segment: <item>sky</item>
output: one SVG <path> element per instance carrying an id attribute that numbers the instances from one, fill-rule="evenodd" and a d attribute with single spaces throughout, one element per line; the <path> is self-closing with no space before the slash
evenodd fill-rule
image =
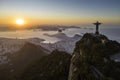
<path id="1" fill-rule="evenodd" d="M 22 18 L 25 22 L 25 24 L 50 24 L 75 25 L 85 24 L 89 24 L 93 22 L 97 21 L 97 20 L 107 24 L 120 24 L 120 0 L 0 0 L 0 24 L 15 24 L 16 19 Z"/>

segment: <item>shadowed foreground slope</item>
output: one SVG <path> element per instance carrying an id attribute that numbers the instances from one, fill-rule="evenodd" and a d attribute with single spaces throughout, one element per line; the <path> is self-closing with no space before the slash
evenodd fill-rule
<path id="1" fill-rule="evenodd" d="M 28 66 L 33 62 L 39 59 L 43 56 L 48 54 L 49 52 L 49 51 L 45 49 L 40 46 L 35 45 L 31 43 L 26 43 L 20 50 L 14 53 L 8 53 L 8 56 L 9 62 L 5 64 L 1 65 L 0 66 L 0 80 L 14 80 L 18 79 L 21 74 L 27 66 Z"/>
<path id="2" fill-rule="evenodd" d="M 68 79 L 68 75 L 70 62 L 71 55 L 65 52 L 61 52 L 56 50 L 54 51 L 50 54 L 41 58 L 41 59 L 34 63 L 29 67 L 27 69 L 23 74 L 21 78 L 21 80 L 66 80 Z"/>

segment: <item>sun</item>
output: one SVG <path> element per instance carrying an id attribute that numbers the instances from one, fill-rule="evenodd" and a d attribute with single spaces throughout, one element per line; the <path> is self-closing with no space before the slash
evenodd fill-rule
<path id="1" fill-rule="evenodd" d="M 24 20 L 22 19 L 17 19 L 16 22 L 16 24 L 21 25 L 25 24 L 24 23 Z"/>

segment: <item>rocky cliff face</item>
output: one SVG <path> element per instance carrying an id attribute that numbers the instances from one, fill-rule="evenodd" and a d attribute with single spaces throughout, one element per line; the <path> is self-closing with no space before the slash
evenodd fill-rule
<path id="1" fill-rule="evenodd" d="M 110 56 L 120 52 L 120 44 L 115 41 L 113 41 L 109 40 L 106 36 L 100 34 L 98 35 L 87 33 L 82 37 L 82 39 L 76 43 L 76 46 L 72 55 L 70 67 L 69 76 L 68 80 L 120 80 L 120 78 L 118 74 L 120 74 L 120 63 L 118 62 L 113 61 L 115 60 L 111 60 Z"/>

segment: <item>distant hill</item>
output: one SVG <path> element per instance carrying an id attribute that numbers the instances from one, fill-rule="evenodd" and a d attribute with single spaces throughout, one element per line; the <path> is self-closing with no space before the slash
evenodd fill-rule
<path id="1" fill-rule="evenodd" d="M 54 51 L 50 54 L 41 58 L 41 59 L 36 62 L 32 63 L 34 64 L 32 65 L 26 69 L 26 70 L 22 75 L 21 79 L 19 80 L 67 80 L 68 76 L 70 61 L 71 55 L 65 52 L 63 52 L 55 50 L 56 51 Z"/>
<path id="2" fill-rule="evenodd" d="M 8 61 L 10 62 L 4 65 L 0 65 L 1 66 L 2 66 L 0 70 L 3 70 L 1 71 L 3 72 L 0 71 L 0 80 L 2 77 L 2 80 L 5 80 L 5 79 L 6 78 L 6 80 L 14 80 L 13 79 L 13 78 L 17 78 L 21 73 L 22 72 L 23 72 L 25 68 L 33 62 L 39 59 L 43 56 L 48 54 L 49 52 L 49 51 L 45 49 L 40 46 L 35 45 L 31 43 L 25 43 L 25 45 L 18 51 L 14 53 L 8 54 L 8 57 L 10 61 Z M 6 74 L 9 74 L 8 77 L 6 77 L 4 77 L 8 75 Z"/>
<path id="3" fill-rule="evenodd" d="M 46 49 L 47 49 L 52 52 L 53 50 L 58 49 L 60 51 L 64 51 L 70 54 L 72 54 L 73 51 L 75 47 L 75 43 L 81 39 L 83 37 L 81 35 L 77 34 L 76 33 L 73 37 L 69 37 L 63 33 L 57 33 L 59 34 L 51 35 L 52 37 L 56 37 L 61 39 L 62 40 L 55 43 L 41 43 L 40 45 Z M 49 36 L 50 36 L 50 35 L 49 34 Z"/>

